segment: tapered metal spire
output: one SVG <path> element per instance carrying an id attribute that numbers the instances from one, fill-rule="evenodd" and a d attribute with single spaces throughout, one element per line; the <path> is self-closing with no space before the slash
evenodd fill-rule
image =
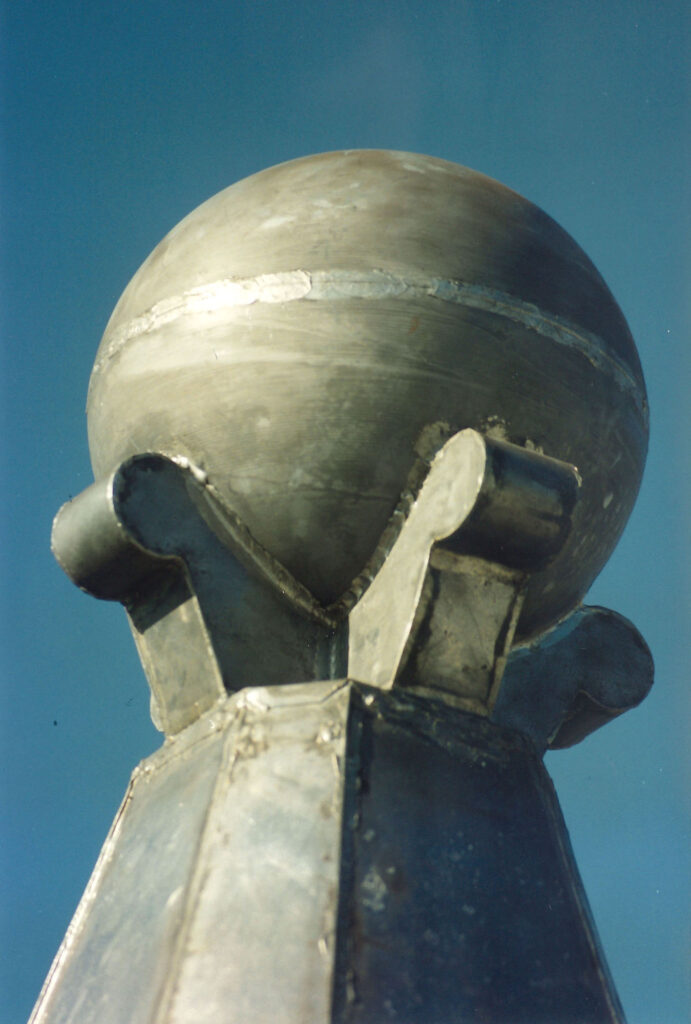
<path id="1" fill-rule="evenodd" d="M 498 184 L 457 166 L 412 154 L 351 152 L 308 158 L 255 175 L 207 202 L 173 230 L 136 275 L 112 316 L 96 361 L 88 403 L 95 484 L 59 512 L 52 533 L 55 555 L 73 581 L 92 595 L 124 603 L 152 692 L 152 714 L 167 743 L 136 769 L 119 815 L 34 1012 L 35 1022 L 286 1022 L 612 1022 L 624 1019 L 599 947 L 553 789 L 540 760 L 547 747 L 568 745 L 642 699 L 653 681 L 650 654 L 635 628 L 614 613 L 579 604 L 622 529 L 638 488 L 647 438 L 645 391 L 633 343 L 613 298 L 581 249 L 544 214 Z"/>

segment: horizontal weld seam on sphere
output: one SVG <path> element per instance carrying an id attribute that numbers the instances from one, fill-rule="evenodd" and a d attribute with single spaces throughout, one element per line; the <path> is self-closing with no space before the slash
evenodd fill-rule
<path id="1" fill-rule="evenodd" d="M 506 318 L 559 344 L 577 350 L 598 370 L 609 375 L 620 388 L 630 394 L 639 412 L 645 416 L 647 411 L 641 385 L 632 375 L 626 364 L 606 349 L 601 339 L 554 314 L 547 315 L 536 305 L 497 290 L 465 282 L 438 278 L 411 280 L 377 269 L 368 271 L 328 270 L 307 271 L 298 270 L 264 274 L 251 278 L 226 278 L 206 284 L 158 302 L 148 310 L 114 330 L 104 351 L 94 366 L 94 373 L 100 372 L 111 358 L 131 340 L 156 330 L 189 314 L 231 311 L 255 304 L 279 304 L 296 301 L 336 301 L 352 299 L 378 300 L 431 298 L 452 304 L 485 311 Z"/>

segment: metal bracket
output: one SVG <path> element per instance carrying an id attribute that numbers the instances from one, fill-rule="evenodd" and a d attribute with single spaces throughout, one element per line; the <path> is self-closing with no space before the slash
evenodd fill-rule
<path id="1" fill-rule="evenodd" d="M 486 715 L 494 702 L 519 616 L 526 580 L 558 554 L 568 534 L 579 485 L 576 470 L 562 462 L 465 430 L 452 437 L 434 457 L 422 486 L 384 562 L 349 616 L 349 675 L 387 689 L 396 683 L 439 691 L 455 696 L 469 709 Z"/>
<path id="2" fill-rule="evenodd" d="M 188 463 L 153 454 L 135 456 L 61 509 L 54 524 L 53 547 L 59 562 L 76 584 L 95 596 L 124 603 L 152 692 L 155 721 L 168 735 L 181 730 L 226 693 L 259 683 L 267 685 L 349 676 L 384 689 L 399 685 L 433 691 L 479 713 L 489 714 L 495 702 L 528 577 L 554 559 L 567 537 L 579 486 L 576 470 L 562 462 L 465 430 L 449 439 L 430 461 L 421 487 L 396 510 L 368 567 L 341 601 L 326 609 L 255 541 L 232 511 L 223 506 L 207 478 Z"/>
<path id="3" fill-rule="evenodd" d="M 98 598 L 121 601 L 126 608 L 140 657 L 152 692 L 152 718 L 168 736 L 187 726 L 221 697 L 249 685 L 269 685 L 306 679 L 344 677 L 346 668 L 343 625 L 330 619 L 300 584 L 254 543 L 237 519 L 217 502 L 203 478 L 190 467 L 155 453 L 127 459 L 108 479 L 96 483 L 61 508 L 54 522 L 52 542 L 55 556 L 67 575 L 82 589 Z"/>
<path id="4" fill-rule="evenodd" d="M 644 639 L 631 622 L 615 612 L 604 608 L 580 606 L 570 617 L 535 644 L 514 650 L 508 660 L 503 682 L 491 715 L 492 721 L 528 735 L 540 752 L 574 745 L 590 733 L 639 704 L 652 688 L 654 674 L 653 659 Z"/>

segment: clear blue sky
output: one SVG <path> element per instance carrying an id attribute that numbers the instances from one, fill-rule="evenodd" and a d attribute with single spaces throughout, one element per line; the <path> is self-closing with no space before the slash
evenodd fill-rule
<path id="1" fill-rule="evenodd" d="M 394 148 L 435 154 L 491 174 L 543 207 L 577 239 L 601 270 L 629 320 L 647 378 L 652 416 L 650 456 L 640 498 L 624 537 L 588 598 L 631 617 L 647 639 L 656 660 L 657 682 L 647 702 L 574 749 L 548 757 L 601 936 L 630 1024 L 684 1024 L 688 1020 L 689 882 L 688 706 L 689 596 L 689 387 L 690 153 L 689 22 L 682 0 L 550 0 L 286 2 L 7 0 L 0 7 L 2 268 L 0 275 L 2 390 L 2 757 L 0 1023 L 25 1020 L 75 908 L 135 764 L 160 743 L 148 717 L 148 692 L 121 609 L 85 598 L 63 576 L 49 553 L 50 523 L 59 505 L 91 482 L 83 409 L 91 365 L 105 323 L 126 282 L 159 240 L 186 213 L 225 185 L 266 166 L 311 152 L 356 147 Z"/>

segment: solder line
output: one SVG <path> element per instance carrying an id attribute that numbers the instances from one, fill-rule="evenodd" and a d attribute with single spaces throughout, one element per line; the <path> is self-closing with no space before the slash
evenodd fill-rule
<path id="1" fill-rule="evenodd" d="M 640 411 L 645 415 L 645 404 L 641 394 L 641 385 L 624 361 L 610 350 L 599 336 L 575 325 L 557 314 L 547 313 L 534 304 L 499 290 L 461 281 L 437 278 L 403 277 L 379 268 L 358 271 L 337 269 L 307 271 L 303 269 L 264 274 L 248 278 L 223 278 L 163 299 L 141 314 L 116 327 L 108 337 L 94 367 L 95 373 L 129 342 L 189 315 L 225 313 L 257 304 L 284 304 L 298 301 L 329 302 L 357 299 L 376 301 L 396 299 L 431 299 L 487 312 L 511 321 L 561 345 L 578 351 L 598 369 L 612 377 L 617 385 L 631 394 Z"/>

